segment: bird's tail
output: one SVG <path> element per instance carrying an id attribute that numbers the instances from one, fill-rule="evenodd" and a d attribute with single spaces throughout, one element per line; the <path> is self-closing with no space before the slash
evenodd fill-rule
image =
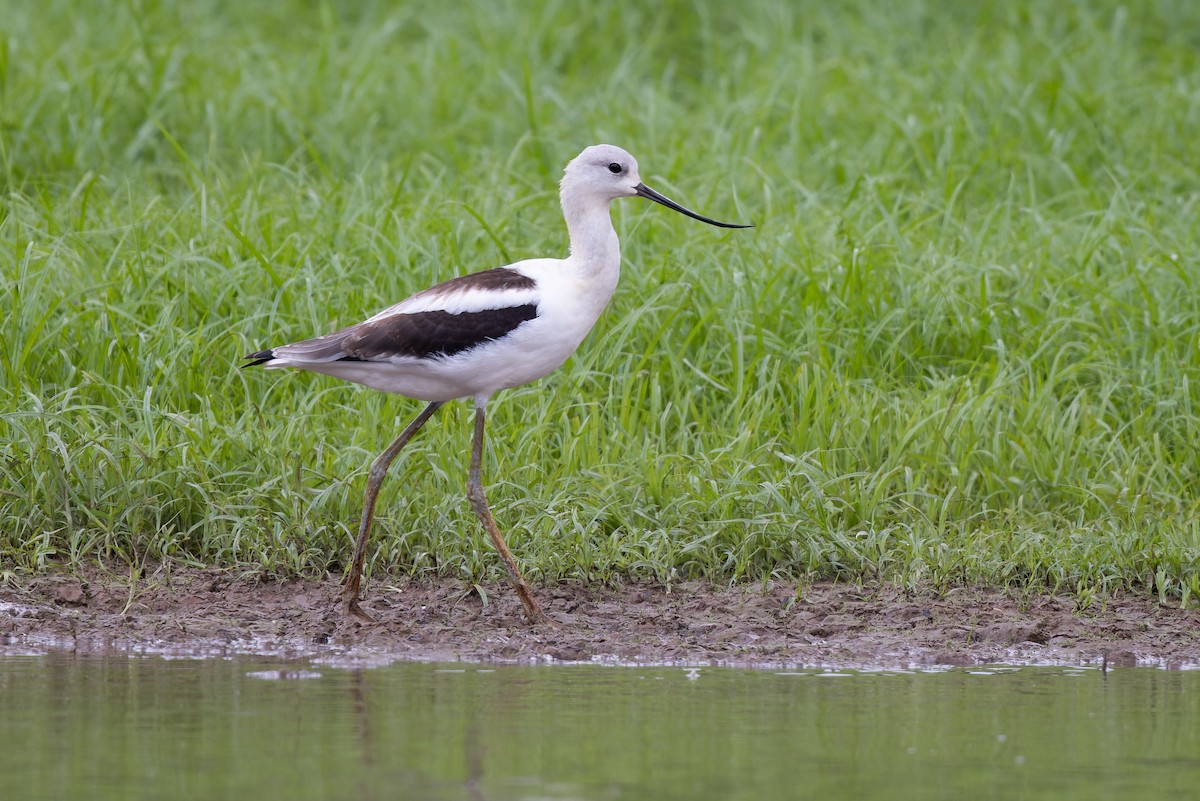
<path id="1" fill-rule="evenodd" d="M 243 357 L 244 360 L 250 360 L 245 364 L 241 365 L 242 368 L 246 368 L 261 365 L 274 359 L 274 353 L 273 349 L 266 349 Z"/>

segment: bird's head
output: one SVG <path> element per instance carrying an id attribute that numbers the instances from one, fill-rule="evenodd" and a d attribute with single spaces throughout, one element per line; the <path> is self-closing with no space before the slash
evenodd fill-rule
<path id="1" fill-rule="evenodd" d="M 745 228 L 753 226 L 720 222 L 693 212 L 645 185 L 640 178 L 636 158 L 621 148 L 606 144 L 589 146 L 567 164 L 560 186 L 560 193 L 564 207 L 597 203 L 605 204 L 621 197 L 639 196 L 653 201 L 685 215 L 714 226 L 729 228 Z"/>

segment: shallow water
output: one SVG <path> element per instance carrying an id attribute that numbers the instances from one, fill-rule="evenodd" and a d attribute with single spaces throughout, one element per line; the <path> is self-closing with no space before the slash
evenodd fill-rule
<path id="1" fill-rule="evenodd" d="M 245 660 L 192 660 L 53 655 L 0 658 L 0 799 L 216 799 L 627 799 L 834 799 L 1187 798 L 1200 786 L 1200 672 L 1151 669 L 978 668 L 916 671 L 778 671 L 584 666 L 526 667 L 406 663 L 363 670 Z"/>

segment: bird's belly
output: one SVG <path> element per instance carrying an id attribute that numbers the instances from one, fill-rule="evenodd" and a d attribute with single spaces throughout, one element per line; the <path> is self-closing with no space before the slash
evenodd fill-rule
<path id="1" fill-rule="evenodd" d="M 478 359 L 479 380 L 489 385 L 491 391 L 519 386 L 540 379 L 563 365 L 575 351 L 591 326 L 566 326 L 552 317 L 538 317 L 520 326 L 504 338 L 473 349 L 469 354 Z"/>

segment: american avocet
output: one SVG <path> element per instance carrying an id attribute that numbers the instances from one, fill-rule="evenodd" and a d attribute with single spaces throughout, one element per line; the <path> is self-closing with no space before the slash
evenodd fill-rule
<path id="1" fill-rule="evenodd" d="M 434 412 L 449 400 L 471 397 L 475 405 L 474 433 L 467 496 L 501 558 L 530 622 L 550 623 L 531 593 L 489 510 L 480 477 L 487 402 L 497 391 L 535 381 L 563 365 L 592 328 L 614 292 L 619 276 L 619 242 L 608 213 L 611 200 L 638 195 L 710 225 L 728 228 L 752 227 L 719 222 L 690 211 L 643 184 L 634 157 L 611 144 L 588 147 L 566 166 L 559 194 L 570 240 L 570 253 L 566 259 L 532 259 L 455 278 L 420 292 L 358 324 L 324 336 L 252 353 L 246 366 L 291 367 L 321 373 L 427 402 L 427 406 L 372 463 L 352 562 L 344 588 L 343 603 L 347 612 L 369 619 L 359 605 L 360 583 L 378 490 L 392 461 Z"/>

